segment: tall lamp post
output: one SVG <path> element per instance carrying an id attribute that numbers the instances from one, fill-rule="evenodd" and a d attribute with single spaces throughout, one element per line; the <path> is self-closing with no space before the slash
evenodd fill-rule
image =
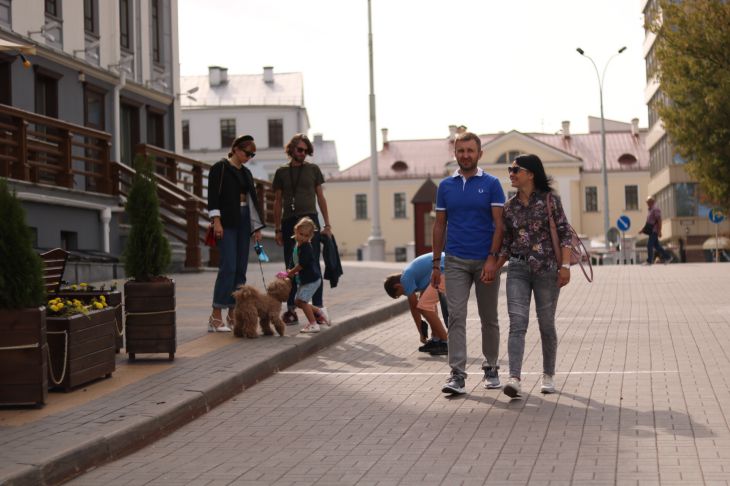
<path id="1" fill-rule="evenodd" d="M 378 166 L 376 136 L 376 121 L 373 66 L 373 51 L 372 32 L 371 9 L 371 0 L 368 0 L 368 37 L 369 59 L 369 73 L 370 93 L 369 97 L 370 113 L 371 171 L 370 170 L 371 184 L 371 193 L 372 223 L 371 234 L 368 240 L 368 260 L 373 261 L 385 261 L 385 242 L 382 236 L 380 227 L 379 200 L 379 187 Z"/>
<path id="2" fill-rule="evenodd" d="M 610 228 L 609 217 L 609 208 L 608 185 L 607 171 L 606 152 L 605 123 L 603 104 L 603 86 L 607 67 L 613 58 L 624 52 L 627 48 L 624 46 L 619 49 L 617 53 L 610 57 L 606 63 L 603 70 L 600 74 L 595 62 L 591 57 L 585 54 L 584 50 L 579 47 L 575 50 L 581 55 L 590 60 L 595 70 L 597 76 L 599 88 L 601 128 L 602 162 L 601 170 L 603 182 L 604 204 L 604 229 L 605 247 L 608 251 L 609 246 L 608 233 Z"/>

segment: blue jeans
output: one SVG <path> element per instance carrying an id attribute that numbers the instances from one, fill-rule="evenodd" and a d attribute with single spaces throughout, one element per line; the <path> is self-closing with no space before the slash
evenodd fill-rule
<path id="1" fill-rule="evenodd" d="M 296 241 L 291 237 L 294 233 L 294 227 L 302 216 L 295 216 L 282 221 L 282 235 L 286 268 L 289 269 L 293 268 L 293 250 L 296 245 Z M 311 243 L 315 260 L 319 263 L 321 249 L 320 234 L 319 230 L 315 232 Z M 292 289 L 287 302 L 287 306 L 290 311 L 296 309 L 295 298 L 297 287 L 296 282 L 292 278 Z M 312 297 L 312 304 L 317 307 L 323 307 L 323 292 L 322 283 Z M 307 214 L 306 216 L 312 219 L 319 229 L 320 227 L 317 214 Z"/>
<path id="2" fill-rule="evenodd" d="M 479 280 L 485 260 L 476 260 L 462 259 L 448 254 L 445 259 L 446 297 L 448 304 L 448 359 L 452 375 L 457 375 L 466 379 L 467 374 L 465 370 L 467 358 L 466 323 L 468 302 L 472 286 L 475 288 L 479 317 L 481 322 L 482 352 L 484 356 L 482 368 L 498 365 L 499 338 L 498 310 L 497 306 L 500 283 L 499 274 L 492 284 L 485 284 Z"/>
<path id="3" fill-rule="evenodd" d="M 656 250 L 660 257 L 664 261 L 668 261 L 670 257 L 669 253 L 661 246 L 657 232 L 652 232 L 648 239 L 647 248 L 647 261 L 650 265 L 654 263 L 654 251 Z"/>
<path id="4" fill-rule="evenodd" d="M 543 373 L 554 376 L 557 347 L 557 334 L 555 324 L 555 315 L 560 289 L 557 282 L 557 274 L 553 272 L 547 272 L 541 275 L 535 274 L 531 271 L 528 264 L 522 260 L 510 259 L 507 272 L 506 292 L 510 324 L 508 346 L 510 376 L 520 378 L 525 344 L 525 337 L 529 321 L 529 313 L 532 293 L 535 297 L 536 311 L 541 338 L 543 361 Z"/>
<path id="5" fill-rule="evenodd" d="M 214 287 L 213 298 L 213 307 L 219 309 L 227 308 L 231 309 L 235 307 L 235 301 L 232 294 L 239 286 L 245 284 L 251 236 L 249 206 L 241 206 L 241 225 L 237 228 L 224 228 L 223 237 L 217 243 L 220 255 L 218 272 Z"/>

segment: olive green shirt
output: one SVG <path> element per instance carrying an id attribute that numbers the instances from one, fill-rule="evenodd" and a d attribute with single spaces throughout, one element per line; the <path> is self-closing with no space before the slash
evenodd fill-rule
<path id="1" fill-rule="evenodd" d="M 317 213 L 316 198 L 316 187 L 324 184 L 324 178 L 319 167 L 315 164 L 306 162 L 301 166 L 292 167 L 289 163 L 276 169 L 273 181 L 273 187 L 274 191 L 282 190 L 283 221 L 293 216 L 300 216 Z"/>

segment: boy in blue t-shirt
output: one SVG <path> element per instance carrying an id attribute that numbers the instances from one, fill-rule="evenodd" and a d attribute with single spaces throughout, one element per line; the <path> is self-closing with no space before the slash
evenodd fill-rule
<path id="1" fill-rule="evenodd" d="M 448 319 L 446 304 L 443 295 L 445 291 L 445 278 L 441 283 L 438 290 L 430 285 L 432 265 L 438 261 L 443 269 L 443 252 L 440 258 L 434 258 L 432 253 L 427 253 L 416 258 L 408 264 L 402 273 L 394 274 L 387 277 L 384 283 L 385 291 L 394 299 L 403 295 L 407 296 L 412 316 L 421 337 L 422 346 L 418 350 L 435 355 L 447 355 L 447 331 L 439 318 L 436 305 L 441 302 L 444 319 Z M 432 340 L 427 340 L 427 329 L 422 328 L 422 317 L 430 325 L 432 332 Z"/>

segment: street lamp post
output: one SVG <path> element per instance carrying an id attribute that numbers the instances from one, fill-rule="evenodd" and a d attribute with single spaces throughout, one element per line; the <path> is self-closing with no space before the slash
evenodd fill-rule
<path id="1" fill-rule="evenodd" d="M 368 240 L 367 259 L 371 261 L 381 261 L 385 260 L 385 242 L 382 236 L 380 226 L 379 182 L 376 137 L 376 119 L 375 104 L 373 62 L 373 49 L 372 32 L 371 9 L 371 0 L 368 0 L 368 36 L 369 58 L 369 71 L 370 93 L 369 97 L 370 113 L 371 170 L 370 172 L 371 182 L 371 193 L 372 223 L 371 234 Z"/>
<path id="2" fill-rule="evenodd" d="M 590 60 L 595 70 L 597 76 L 599 88 L 601 128 L 602 162 L 601 170 L 603 182 L 604 204 L 604 227 L 605 249 L 609 249 L 608 233 L 610 228 L 609 217 L 608 177 L 607 174 L 606 148 L 605 127 L 605 123 L 603 103 L 603 85 L 607 68 L 612 59 L 628 49 L 624 46 L 619 49 L 618 52 L 609 58 L 604 67 L 602 74 L 600 74 L 595 62 L 590 56 L 586 55 L 584 51 L 579 46 L 576 50 L 579 54 Z"/>

